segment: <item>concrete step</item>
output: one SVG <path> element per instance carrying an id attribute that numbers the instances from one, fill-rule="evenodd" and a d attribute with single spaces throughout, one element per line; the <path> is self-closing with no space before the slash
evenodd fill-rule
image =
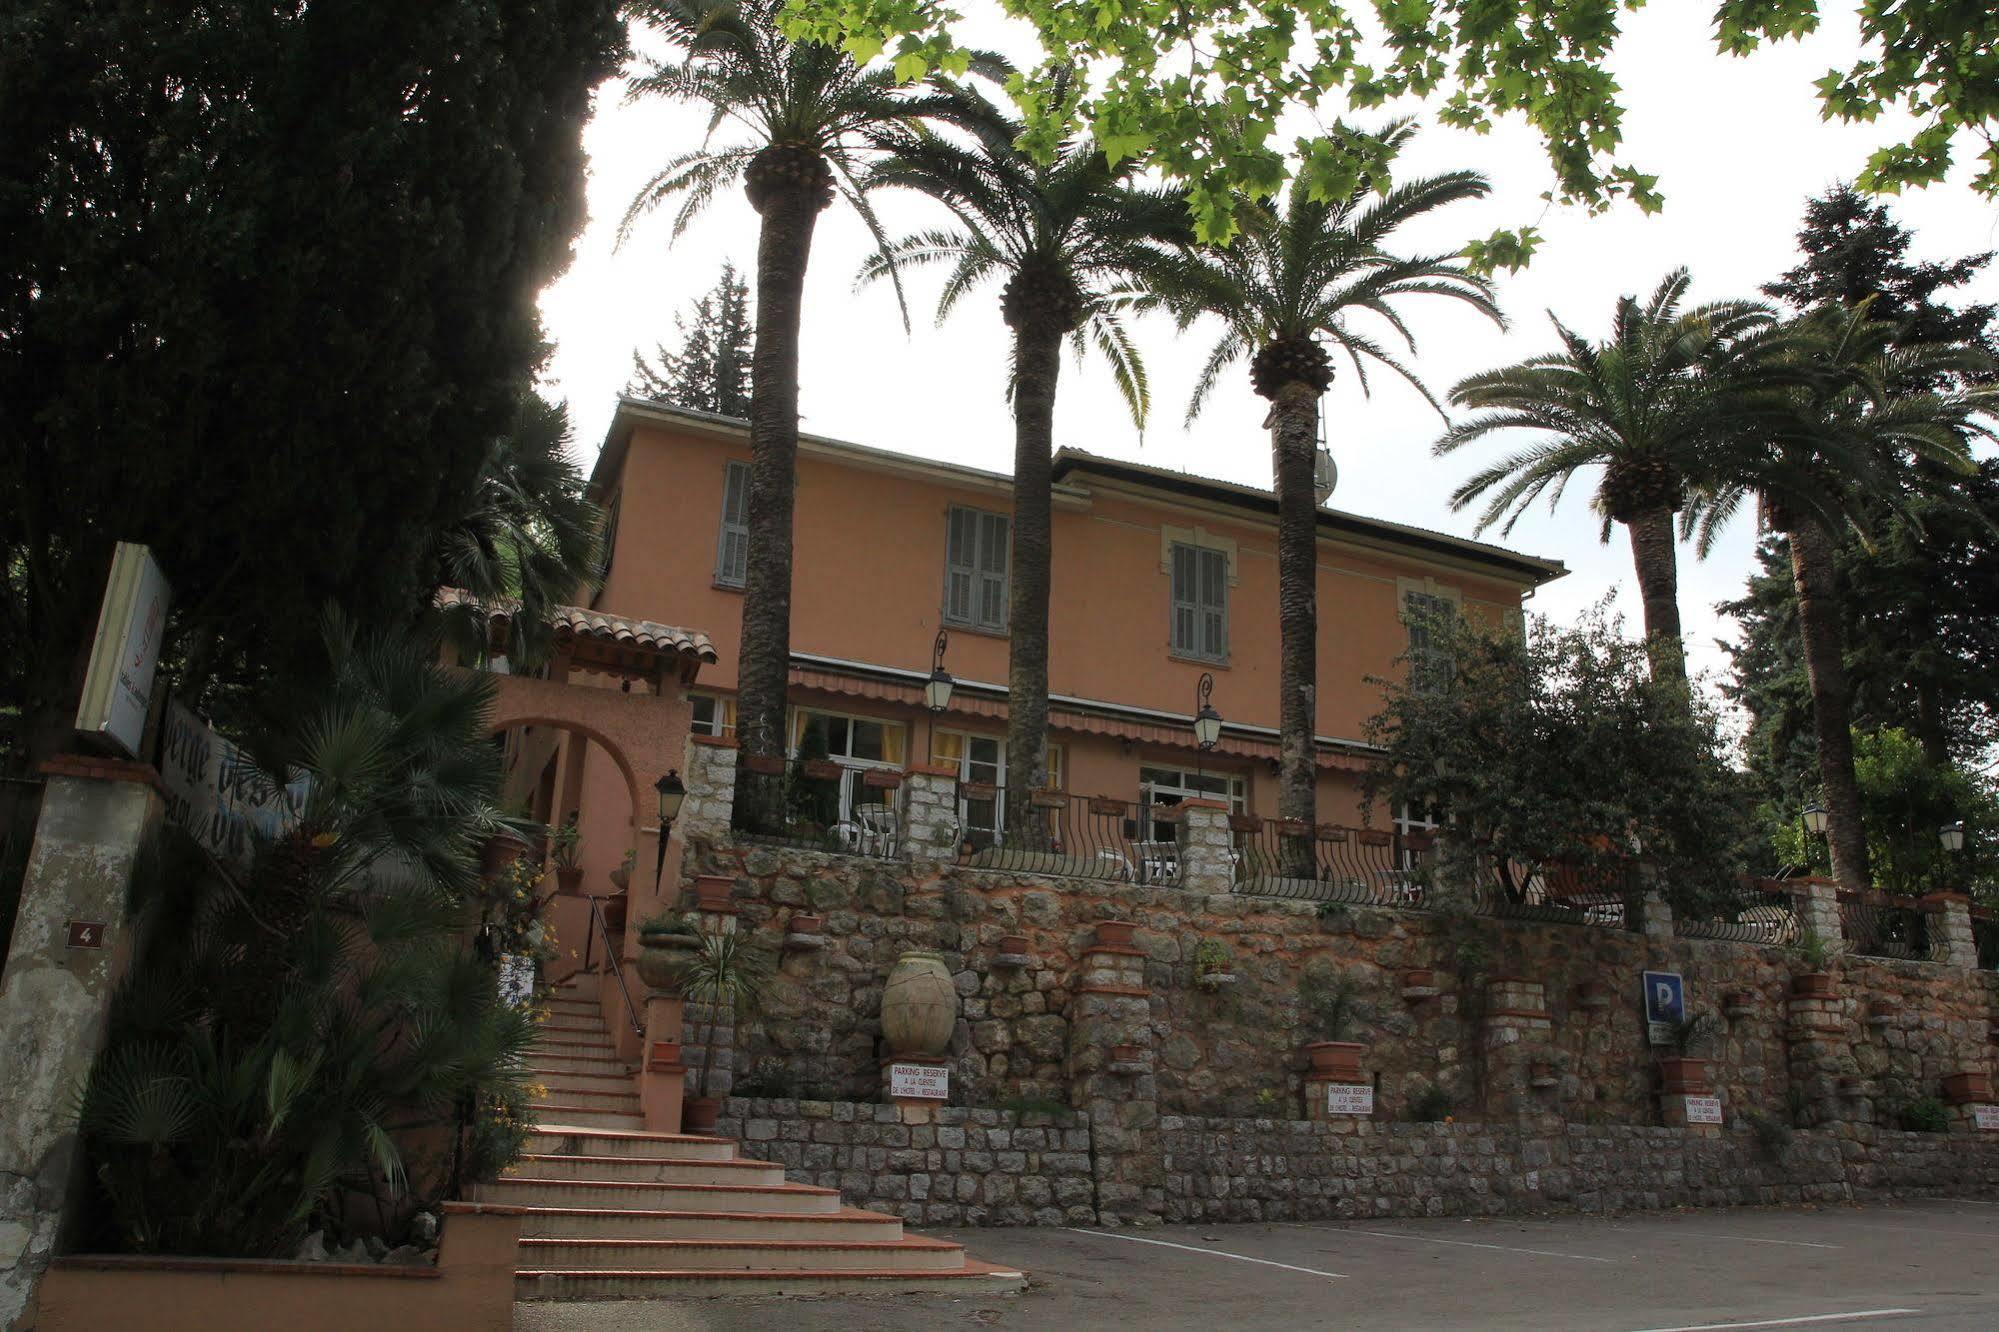
<path id="1" fill-rule="evenodd" d="M 609 1040 L 609 1030 L 600 1018 L 594 1015 L 565 1016 L 559 1013 L 553 1013 L 539 1023 L 541 1033 L 564 1039 L 576 1039 L 587 1037 Z"/>
<path id="2" fill-rule="evenodd" d="M 614 1060 L 618 1057 L 615 1046 L 610 1040 L 552 1040 L 543 1038 L 536 1040 L 529 1050 L 529 1060 L 558 1059 Z"/>
<path id="3" fill-rule="evenodd" d="M 840 1211 L 839 1191 L 802 1185 L 760 1186 L 592 1181 L 516 1174 L 506 1176 L 480 1188 L 480 1200 L 522 1206 L 651 1211 L 719 1211 L 742 1213 L 828 1214 Z"/>
<path id="4" fill-rule="evenodd" d="M 610 1182 L 721 1184 L 748 1186 L 776 1186 L 785 1183 L 782 1165 L 746 1160 L 677 1160 L 638 1156 L 558 1155 L 535 1154 L 522 1156 L 516 1168 L 521 1175 L 547 1179 L 562 1179 Z"/>
<path id="5" fill-rule="evenodd" d="M 569 1073 L 573 1074 L 633 1076 L 637 1070 L 630 1062 L 621 1060 L 609 1053 L 599 1056 L 583 1054 L 557 1054 L 537 1050 L 530 1053 L 526 1066 L 531 1071 L 539 1073 Z"/>
<path id="6" fill-rule="evenodd" d="M 703 1135 L 603 1131 L 586 1128 L 563 1131 L 542 1128 L 530 1137 L 526 1150 L 536 1154 L 558 1156 L 648 1157 L 653 1159 L 723 1161 L 738 1159 L 734 1140 Z"/>
<path id="7" fill-rule="evenodd" d="M 844 1294 L 879 1295 L 906 1293 L 987 1295 L 1016 1295 L 1026 1286 L 1023 1272 L 968 1260 L 962 1269 L 944 1271 L 915 1269 L 837 1269 L 774 1271 L 682 1271 L 628 1272 L 577 1270 L 523 1270 L 517 1273 L 516 1298 L 525 1301 L 625 1298 L 656 1299 L 715 1296 Z"/>
<path id="8" fill-rule="evenodd" d="M 548 1089 L 552 1098 L 571 1099 L 568 1093 L 586 1093 L 635 1094 L 636 1080 L 632 1073 L 624 1071 L 602 1072 L 577 1072 L 564 1069 L 538 1068 L 530 1065 L 528 1070 L 533 1081 Z"/>
<path id="9" fill-rule="evenodd" d="M 889 1241 L 903 1237 L 902 1223 L 895 1217 L 848 1207 L 832 1213 L 601 1210 L 588 1208 L 528 1207 L 523 1220 L 523 1237 L 589 1239 L 659 1239 Z"/>
<path id="10" fill-rule="evenodd" d="M 628 1111 L 613 1110 L 598 1106 L 582 1105 L 566 1099 L 559 1101 L 551 1099 L 535 1103 L 536 1128 L 544 1130 L 555 1127 L 588 1126 L 592 1128 L 642 1131 L 646 1128 L 643 1118 L 636 1110 Z"/>
<path id="11" fill-rule="evenodd" d="M 590 1270 L 628 1272 L 704 1270 L 743 1271 L 852 1269 L 947 1271 L 963 1270 L 963 1246 L 925 1237 L 906 1237 L 877 1242 L 811 1239 L 770 1240 L 678 1239 L 525 1239 L 519 1242 L 521 1270 Z"/>
<path id="12" fill-rule="evenodd" d="M 542 1103 L 543 1108 L 559 1105 L 564 1107 L 588 1109 L 614 1113 L 637 1114 L 640 1109 L 639 1097 L 634 1083 L 627 1081 L 615 1086 L 607 1085 L 595 1090 L 548 1088 L 548 1095 Z"/>

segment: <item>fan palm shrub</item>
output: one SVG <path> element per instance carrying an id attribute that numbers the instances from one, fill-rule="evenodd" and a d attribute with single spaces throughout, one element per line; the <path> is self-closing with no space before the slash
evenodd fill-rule
<path id="1" fill-rule="evenodd" d="M 1000 312 L 1013 338 L 1009 390 L 1016 424 L 1008 607 L 1009 681 L 1007 756 L 1008 827 L 1023 827 L 1024 801 L 1047 784 L 1048 626 L 1052 554 L 1051 456 L 1062 345 L 1067 339 L 1079 356 L 1093 349 L 1105 358 L 1135 423 L 1143 428 L 1150 405 L 1144 365 L 1109 296 L 1112 284 L 1145 273 L 1164 259 L 1171 244 L 1192 240 L 1184 199 L 1175 191 L 1133 184 L 1136 161 L 1113 165 L 1092 142 L 1066 142 L 1044 163 L 1020 147 L 1021 126 L 974 89 L 945 84 L 942 94 L 959 104 L 951 118 L 969 131 L 963 143 L 932 135 L 910 139 L 867 175 L 868 188 L 899 187 L 929 195 L 949 208 L 957 225 L 915 233 L 883 247 L 861 269 L 864 283 L 922 266 L 949 266 L 936 312 L 939 324 L 982 282 L 1001 280 Z M 1070 80 L 1058 78 L 1054 95 L 1065 95 Z"/>
<path id="2" fill-rule="evenodd" d="M 1473 273 L 1459 253 L 1404 253 L 1395 245 L 1401 228 L 1455 204 L 1483 198 L 1490 184 L 1477 172 L 1463 170 L 1409 179 L 1381 193 L 1364 177 L 1342 198 L 1318 199 L 1296 184 L 1280 204 L 1260 203 L 1242 209 L 1240 232 L 1225 246 L 1188 249 L 1146 278 L 1140 306 L 1164 305 L 1184 329 L 1204 316 L 1215 317 L 1222 331 L 1197 379 L 1186 415 L 1196 417 L 1224 369 L 1246 358 L 1255 393 L 1268 400 L 1278 518 L 1280 665 L 1280 816 L 1310 822 L 1316 819 L 1316 545 L 1315 444 L 1320 402 L 1335 377 L 1334 351 L 1344 356 L 1364 392 L 1370 364 L 1390 370 L 1436 402 L 1397 351 L 1366 327 L 1371 318 L 1413 353 L 1415 344 L 1400 309 L 1411 297 L 1432 296 L 1453 300 L 1503 323 L 1487 280 Z M 1397 121 L 1381 133 L 1383 151 L 1393 157 L 1414 132 L 1408 121 Z"/>
<path id="3" fill-rule="evenodd" d="M 759 219 L 750 415 L 749 531 L 738 680 L 738 730 L 744 756 L 781 754 L 785 744 L 802 288 L 817 220 L 837 195 L 855 209 L 878 240 L 883 230 L 856 177 L 864 159 L 910 143 L 928 117 L 950 113 L 949 101 L 903 87 L 887 67 L 864 68 L 835 46 L 787 40 L 782 31 L 783 0 L 635 0 L 631 15 L 674 49 L 671 57 L 648 64 L 631 82 L 629 95 L 703 104 L 710 110 L 709 134 L 731 123 L 740 133 L 727 143 L 708 142 L 674 157 L 645 185 L 624 216 L 623 235 L 653 209 L 678 201 L 675 236 L 725 187 L 740 182 Z M 997 59 L 980 57 L 977 68 L 997 71 Z"/>
<path id="4" fill-rule="evenodd" d="M 1740 361 L 1728 354 L 1737 337 L 1775 321 L 1774 312 L 1752 301 L 1723 301 L 1685 309 L 1689 274 L 1683 268 L 1667 275 L 1644 302 L 1630 295 L 1619 298 L 1608 339 L 1596 343 L 1553 319 L 1561 349 L 1467 378 L 1453 388 L 1450 401 L 1477 413 L 1447 430 L 1434 449 L 1446 455 L 1502 430 L 1532 432 L 1532 441 L 1473 475 L 1451 495 L 1455 510 L 1486 497 L 1476 530 L 1502 523 L 1507 534 L 1533 503 L 1546 494 L 1552 508 L 1583 469 L 1602 468 L 1593 501 L 1607 541 L 1613 523 L 1625 527 L 1642 601 L 1653 678 L 1685 683 L 1686 669 L 1677 594 L 1675 515 L 1684 507 L 1689 487 L 1745 385 Z"/>

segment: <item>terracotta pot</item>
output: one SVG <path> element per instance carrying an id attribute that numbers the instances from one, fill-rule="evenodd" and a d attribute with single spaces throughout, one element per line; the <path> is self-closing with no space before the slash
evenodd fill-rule
<path id="1" fill-rule="evenodd" d="M 618 867 L 612 870 L 607 876 L 612 884 L 622 892 L 628 890 L 632 875 L 632 867 L 628 864 L 621 863 Z"/>
<path id="2" fill-rule="evenodd" d="M 614 931 L 622 931 L 627 921 L 627 913 L 628 899 L 622 895 L 600 899 L 601 907 L 607 929 Z"/>
<path id="3" fill-rule="evenodd" d="M 730 910 L 734 883 L 732 879 L 720 876 L 698 876 L 691 890 L 695 908 L 704 911 L 717 912 Z"/>
<path id="4" fill-rule="evenodd" d="M 1426 968 L 1408 970 L 1402 973 L 1401 984 L 1406 988 L 1435 988 L 1435 970 Z"/>
<path id="5" fill-rule="evenodd" d="M 794 934 L 813 935 L 819 934 L 823 929 L 826 918 L 817 913 L 800 911 L 792 914 L 787 923 L 787 931 Z"/>
<path id="6" fill-rule="evenodd" d="M 1944 1077 L 1942 1086 L 1945 1099 L 1954 1105 L 1991 1103 L 1993 1099 L 1990 1075 L 1981 1071 L 1962 1071 Z"/>
<path id="7" fill-rule="evenodd" d="M 891 971 L 882 993 L 880 1011 L 882 1035 L 896 1057 L 920 1056 L 935 1058 L 943 1056 L 948 1049 L 957 1017 L 958 997 L 949 971 L 940 955 L 922 950 L 903 953 Z"/>
<path id="8" fill-rule="evenodd" d="M 1793 976 L 1792 992 L 1795 997 L 1820 999 L 1835 998 L 1834 978 L 1830 973 L 1812 972 Z"/>
<path id="9" fill-rule="evenodd" d="M 481 874 L 486 877 L 495 876 L 529 851 L 528 843 L 514 832 L 503 830 L 488 837 L 481 849 Z"/>
<path id="10" fill-rule="evenodd" d="M 780 776 L 785 772 L 786 760 L 780 756 L 764 755 L 748 755 L 743 758 L 743 765 L 750 773 L 766 776 Z"/>
<path id="11" fill-rule="evenodd" d="M 841 775 L 841 766 L 830 760 L 807 760 L 802 765 L 802 772 L 806 778 L 816 780 L 837 780 Z"/>
<path id="12" fill-rule="evenodd" d="M 580 866 L 575 867 L 557 867 L 555 871 L 559 893 L 572 896 L 579 894 L 584 872 Z"/>
<path id="13" fill-rule="evenodd" d="M 1025 956 L 1030 954 L 1030 944 L 1028 938 L 1022 935 L 1008 935 L 1001 938 L 997 946 L 996 953 L 1006 955 Z"/>
<path id="14" fill-rule="evenodd" d="M 1729 1016 L 1745 1016 L 1754 1010 L 1756 1003 L 1756 997 L 1753 993 L 1745 991 L 1735 991 L 1724 995 L 1723 1008 Z"/>
<path id="15" fill-rule="evenodd" d="M 722 1105 L 721 1099 L 708 1097 L 685 1098 L 682 1107 L 682 1128 L 684 1132 L 710 1134 L 714 1132 Z"/>
<path id="16" fill-rule="evenodd" d="M 1133 946 L 1135 927 L 1134 923 L 1119 921 L 1100 921 L 1095 926 L 1095 941 L 1101 947 L 1128 948 Z"/>
<path id="17" fill-rule="evenodd" d="M 1119 1064 L 1130 1064 L 1142 1062 L 1144 1052 L 1140 1046 L 1131 1044 L 1120 1044 L 1111 1047 L 1109 1053 L 1111 1062 Z"/>
<path id="18" fill-rule="evenodd" d="M 1306 1044 L 1304 1050 L 1311 1062 L 1311 1071 L 1315 1074 L 1323 1074 L 1330 1080 L 1355 1084 L 1362 1080 L 1360 1061 L 1368 1047 L 1361 1043 L 1320 1041 Z"/>
<path id="19" fill-rule="evenodd" d="M 1874 1019 L 1890 1019 L 1899 1016 L 1901 1009 L 1898 1001 L 1886 997 L 1873 999 L 1869 1005 L 1869 1018 Z"/>
<path id="20" fill-rule="evenodd" d="M 1706 1095 L 1709 1091 L 1707 1076 L 1707 1062 L 1705 1058 L 1686 1056 L 1662 1056 L 1659 1060 L 1663 1091 L 1668 1094 L 1687 1095 Z"/>
<path id="21" fill-rule="evenodd" d="M 693 954 L 701 946 L 698 937 L 689 933 L 670 931 L 650 931 L 641 934 L 637 968 L 640 977 L 652 990 L 674 995 L 680 992 L 684 971 Z"/>

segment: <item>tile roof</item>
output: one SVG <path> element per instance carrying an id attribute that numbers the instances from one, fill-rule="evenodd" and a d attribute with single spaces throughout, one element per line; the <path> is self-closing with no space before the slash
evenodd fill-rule
<path id="1" fill-rule="evenodd" d="M 709 665 L 720 660 L 717 651 L 704 632 L 572 606 L 553 607 L 548 620 L 558 643 L 581 639 L 631 651 L 658 653 L 664 655 L 690 655 Z M 486 609 L 479 600 L 461 588 L 440 588 L 435 601 L 440 608 L 466 607 L 476 610 Z M 491 620 L 509 620 L 520 611 L 518 601 L 505 600 L 494 603 L 488 614 Z"/>

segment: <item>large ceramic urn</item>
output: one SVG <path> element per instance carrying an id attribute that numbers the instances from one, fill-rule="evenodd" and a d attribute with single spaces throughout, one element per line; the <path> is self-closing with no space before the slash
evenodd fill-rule
<path id="1" fill-rule="evenodd" d="M 944 960 L 936 953 L 912 950 L 901 955 L 890 974 L 883 991 L 881 1003 L 881 1028 L 891 1053 L 896 1056 L 942 1056 L 947 1052 L 957 1017 L 957 994 Z"/>

